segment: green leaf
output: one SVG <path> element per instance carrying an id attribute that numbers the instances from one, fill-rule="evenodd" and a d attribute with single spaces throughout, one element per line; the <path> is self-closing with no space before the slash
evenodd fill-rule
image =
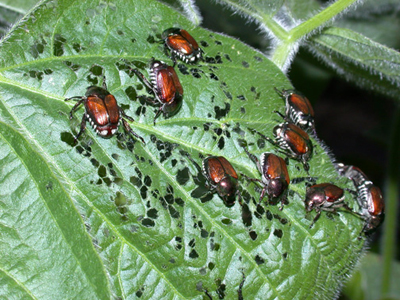
<path id="1" fill-rule="evenodd" d="M 400 299 L 400 289 L 397 283 L 400 276 L 400 264 L 397 260 L 392 262 L 393 270 L 391 276 L 391 289 L 388 295 L 384 298 L 381 297 L 381 293 L 382 283 L 380 279 L 382 278 L 382 257 L 373 253 L 368 253 L 360 262 L 360 266 L 349 281 L 344 288 L 343 293 L 345 295 L 350 299 L 363 299 L 367 300 L 386 299 Z M 353 297 L 358 294 L 363 296 L 359 298 Z"/>
<path id="2" fill-rule="evenodd" d="M 400 42 L 396 34 L 400 29 L 400 21 L 396 12 L 400 9 L 400 4 L 398 0 L 384 0 L 378 2 L 376 1 L 370 0 L 364 2 L 362 6 L 346 15 L 334 23 L 334 27 L 343 27 L 357 32 L 371 39 L 376 42 L 394 49 L 400 49 Z"/>
<path id="3" fill-rule="evenodd" d="M 9 10 L 20 14 L 24 14 L 26 13 L 38 3 L 40 1 L 34 0 L 1 0 L 0 3 L 0 7 L 5 8 Z"/>
<path id="4" fill-rule="evenodd" d="M 326 29 L 320 34 L 312 38 L 308 45 L 309 49 L 337 72 L 346 78 L 365 88 L 371 89 L 393 97 L 397 96 L 400 83 L 399 71 L 400 57 L 399 52 L 379 44 L 356 32 L 347 29 L 334 27 Z"/>
<path id="5" fill-rule="evenodd" d="M 137 298 L 153 299 L 216 298 L 235 299 L 241 292 L 244 299 L 313 299 L 315 294 L 321 299 L 333 298 L 363 251 L 364 239 L 358 237 L 364 223 L 357 216 L 341 211 L 334 215 L 324 212 L 313 228 L 309 228 L 315 212 L 306 215 L 304 207 L 305 182 L 290 185 L 288 203 L 281 212 L 278 205 L 258 204 L 259 195 L 254 185 L 240 179 L 244 206 L 226 207 L 217 194 L 206 196 L 205 182 L 200 169 L 202 158 L 208 154 L 226 156 L 239 173 L 259 178 L 260 174 L 241 146 L 245 140 L 250 151 L 257 155 L 267 151 L 279 154 L 278 149 L 255 134 L 255 129 L 271 137 L 273 127 L 283 120 L 272 111 L 284 111 L 283 101 L 273 88 L 291 88 L 289 81 L 277 67 L 260 53 L 234 39 L 195 27 L 175 11 L 155 1 L 144 0 L 131 2 L 121 0 L 110 3 L 101 1 L 47 1 L 30 14 L 0 43 L 0 80 L 1 212 L 0 241 L 1 293 L 16 298 L 69 299 Z M 167 119 L 161 116 L 154 127 L 153 118 L 158 108 L 137 99 L 137 95 L 150 96 L 141 81 L 128 70 L 136 66 L 148 78 L 147 64 L 153 56 L 172 64 L 158 41 L 161 31 L 173 26 L 185 28 L 199 41 L 205 51 L 205 60 L 197 65 L 177 64 L 176 69 L 184 89 L 183 106 L 175 116 Z M 111 139 L 101 139 L 89 126 L 76 146 L 71 135 L 77 133 L 84 108 L 80 108 L 70 122 L 69 113 L 74 103 L 63 101 L 67 97 L 84 95 L 88 86 L 101 84 L 104 74 L 108 88 L 128 115 L 136 119 L 129 125 L 146 140 L 146 145 L 130 139 L 122 130 Z M 314 154 L 310 162 L 310 175 L 299 162 L 291 160 L 288 167 L 291 178 L 310 176 L 321 182 L 332 182 L 344 188 L 352 188 L 351 181 L 337 176 L 330 158 L 314 139 Z M 356 208 L 353 194 L 346 191 L 346 202 Z"/>

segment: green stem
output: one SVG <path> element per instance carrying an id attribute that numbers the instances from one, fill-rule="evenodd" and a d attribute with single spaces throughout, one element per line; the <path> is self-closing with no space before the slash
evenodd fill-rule
<path id="1" fill-rule="evenodd" d="M 272 61 L 279 67 L 282 69 L 289 58 L 293 49 L 298 41 L 305 36 L 329 21 L 343 11 L 356 2 L 358 0 L 338 0 L 323 10 L 319 13 L 308 20 L 291 29 L 291 30 L 284 35 L 279 31 L 279 37 L 276 33 L 275 34 L 276 30 L 271 30 L 277 37 L 280 41 L 277 46 L 274 50 L 271 56 Z M 266 25 L 270 25 L 269 23 Z"/>
<path id="2" fill-rule="evenodd" d="M 289 37 L 293 42 L 301 38 L 310 33 L 317 28 L 321 26 L 325 23 L 329 21 L 343 11 L 356 2 L 358 0 L 338 0 L 316 15 L 304 22 L 295 27 L 289 31 Z"/>
<path id="3" fill-rule="evenodd" d="M 386 217 L 384 225 L 383 244 L 383 261 L 382 284 L 382 298 L 389 294 L 392 275 L 392 265 L 396 248 L 395 240 L 396 240 L 397 201 L 399 197 L 398 191 L 399 179 L 400 151 L 400 105 L 395 114 L 392 128 L 391 143 L 389 151 L 388 174 L 386 189 Z"/>

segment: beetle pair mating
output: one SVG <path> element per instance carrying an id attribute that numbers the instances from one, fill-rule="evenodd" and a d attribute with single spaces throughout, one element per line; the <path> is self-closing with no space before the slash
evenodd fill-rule
<path id="1" fill-rule="evenodd" d="M 365 221 L 365 223 L 362 231 L 369 233 L 374 231 L 384 220 L 384 211 L 385 209 L 384 200 L 380 189 L 372 183 L 364 173 L 358 168 L 354 166 L 350 166 L 339 163 L 336 165 L 340 175 L 344 176 L 352 180 L 357 191 L 357 199 L 358 203 L 362 210 L 361 215 Z"/>
<path id="2" fill-rule="evenodd" d="M 282 152 L 291 158 L 300 161 L 303 165 L 305 170 L 308 172 L 309 166 L 307 162 L 312 157 L 313 146 L 309 137 L 305 129 L 312 129 L 314 132 L 314 111 L 308 99 L 295 90 L 284 90 L 280 91 L 275 88 L 276 92 L 281 96 L 285 98 L 286 115 L 282 115 L 281 113 L 276 111 L 286 122 L 276 125 L 273 130 L 274 140 L 260 133 L 259 135 L 274 145 L 280 148 Z"/>

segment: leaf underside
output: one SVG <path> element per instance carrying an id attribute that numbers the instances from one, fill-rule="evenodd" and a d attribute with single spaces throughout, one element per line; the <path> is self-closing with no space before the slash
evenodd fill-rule
<path id="1" fill-rule="evenodd" d="M 280 212 L 279 205 L 263 203 L 259 204 L 259 190 L 241 178 L 243 206 L 226 207 L 217 194 L 207 194 L 204 177 L 201 173 L 201 161 L 207 154 L 226 156 L 238 172 L 254 178 L 260 176 L 254 163 L 248 158 L 241 145 L 246 141 L 249 151 L 258 156 L 265 151 L 281 155 L 276 147 L 260 138 L 254 129 L 272 138 L 272 127 L 283 121 L 273 110 L 284 112 L 283 101 L 273 88 L 291 88 L 289 81 L 279 69 L 261 54 L 236 40 L 193 26 L 181 15 L 156 1 L 131 1 L 67 1 L 45 2 L 7 35 L 0 47 L 0 154 L 2 175 L 0 179 L 1 233 L 0 253 L 1 293 L 12 299 L 32 298 L 51 299 L 107 299 L 113 297 L 151 299 L 214 298 L 234 299 L 241 295 L 246 299 L 314 299 L 317 294 L 320 299 L 332 299 L 363 250 L 364 239 L 357 239 L 363 224 L 358 217 L 342 211 L 337 214 L 323 213 L 313 228 L 309 229 L 315 211 L 306 216 L 304 206 L 305 182 L 290 185 L 287 205 Z M 137 67 L 148 78 L 147 62 L 153 57 L 172 64 L 158 40 L 162 31 L 170 27 L 186 28 L 199 42 L 205 53 L 205 60 L 193 66 L 179 62 L 175 67 L 184 89 L 183 106 L 175 116 L 167 119 L 161 116 L 154 127 L 153 119 L 158 108 L 136 97 L 140 95 L 150 96 L 143 83 L 128 70 Z M 80 108 L 69 121 L 69 112 L 75 103 L 64 98 L 84 95 L 88 86 L 102 84 L 102 76 L 121 107 L 136 122 L 129 122 L 133 130 L 145 139 L 146 145 L 128 137 L 122 129 L 111 139 L 101 139 L 89 125 L 77 144 L 73 143 L 84 109 Z M 308 175 L 299 162 L 291 159 L 288 168 L 291 178 L 310 176 L 316 178 L 318 183 L 331 182 L 343 188 L 354 188 L 346 178 L 339 178 L 323 148 L 313 140 L 314 150 Z M 346 190 L 346 201 L 355 208 L 354 195 Z"/>

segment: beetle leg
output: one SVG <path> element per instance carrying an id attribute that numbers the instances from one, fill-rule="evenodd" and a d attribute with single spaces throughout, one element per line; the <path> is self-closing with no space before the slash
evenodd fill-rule
<path id="1" fill-rule="evenodd" d="M 137 69 L 129 69 L 137 75 L 150 90 L 152 90 L 155 95 L 157 94 L 153 87 L 153 86 L 143 74 Z"/>
<path id="2" fill-rule="evenodd" d="M 134 119 L 131 117 L 125 114 L 125 112 L 121 109 L 119 109 L 119 111 L 122 117 L 125 117 L 123 118 L 130 120 L 128 121 L 134 122 Z"/>
<path id="3" fill-rule="evenodd" d="M 308 227 L 311 228 L 312 228 L 315 223 L 319 218 L 321 214 L 321 210 L 318 210 L 316 215 L 313 220 L 310 226 Z"/>
<path id="4" fill-rule="evenodd" d="M 260 195 L 259 204 L 263 201 L 262 200 L 264 197 L 267 190 L 267 186 L 265 184 Z M 269 206 L 269 200 L 271 199 L 268 199 L 267 203 Z"/>
<path id="5" fill-rule="evenodd" d="M 277 114 L 285 120 L 287 120 L 286 116 L 284 115 L 280 112 L 275 110 L 276 111 L 272 111 Z"/>
<path id="6" fill-rule="evenodd" d="M 84 114 L 82 118 L 80 129 L 80 130 L 74 139 L 75 144 L 76 143 L 81 134 L 85 131 L 86 127 L 86 114 Z"/>
<path id="7" fill-rule="evenodd" d="M 275 86 L 274 89 L 279 96 L 284 97 L 283 94 L 283 92 L 277 88 Z"/>
<path id="8" fill-rule="evenodd" d="M 134 132 L 128 123 L 125 119 L 122 119 L 123 125 L 125 130 L 134 136 L 138 139 L 140 139 L 144 145 L 146 144 L 143 138 Z"/>
<path id="9" fill-rule="evenodd" d="M 257 131 L 258 134 L 263 138 L 272 144 L 279 147 L 278 143 L 274 140 L 268 137 Z"/>
<path id="10" fill-rule="evenodd" d="M 153 125 L 156 125 L 156 120 L 160 115 L 162 111 L 162 107 L 160 107 L 160 108 L 157 112 L 153 120 Z"/>
<path id="11" fill-rule="evenodd" d="M 253 154 L 252 154 L 248 151 L 247 147 L 243 146 L 244 149 L 247 154 L 252 161 L 256 164 L 259 171 L 261 170 L 258 158 Z"/>
<path id="12" fill-rule="evenodd" d="M 73 117 L 73 112 L 75 112 L 79 107 L 86 99 L 86 97 L 76 96 L 75 97 L 67 98 L 63 101 L 68 101 L 74 99 L 81 99 L 77 101 L 77 102 L 73 107 L 70 112 L 70 117 L 68 118 L 72 119 Z"/>

